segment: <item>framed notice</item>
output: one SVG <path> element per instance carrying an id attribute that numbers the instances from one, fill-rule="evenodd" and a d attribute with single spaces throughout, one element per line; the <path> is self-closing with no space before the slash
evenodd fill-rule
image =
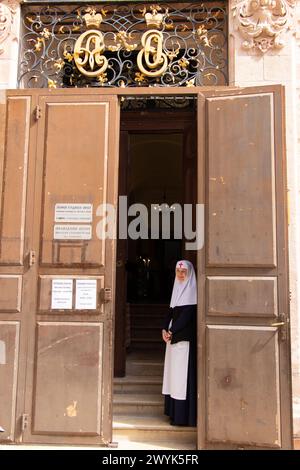
<path id="1" fill-rule="evenodd" d="M 93 206 L 92 204 L 68 203 L 56 203 L 55 206 L 55 222 L 74 222 L 81 223 L 79 222 L 87 223 L 92 222 Z"/>
<path id="2" fill-rule="evenodd" d="M 92 237 L 92 225 L 69 225 L 61 224 L 54 226 L 54 239 L 61 240 L 90 240 Z"/>
<path id="3" fill-rule="evenodd" d="M 72 309 L 73 285 L 73 279 L 54 279 L 52 280 L 51 303 L 51 309 Z"/>
<path id="4" fill-rule="evenodd" d="M 97 307 L 97 280 L 93 279 L 82 279 L 80 280 L 76 280 L 76 293 L 75 308 L 85 310 L 95 310 Z"/>

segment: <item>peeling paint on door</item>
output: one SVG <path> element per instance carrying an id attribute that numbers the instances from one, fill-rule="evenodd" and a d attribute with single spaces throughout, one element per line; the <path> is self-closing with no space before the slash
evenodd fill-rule
<path id="1" fill-rule="evenodd" d="M 77 415 L 77 408 L 76 410 L 77 405 L 77 401 L 73 401 L 73 404 L 69 405 L 66 409 L 66 415 L 69 417 L 76 417 Z"/>

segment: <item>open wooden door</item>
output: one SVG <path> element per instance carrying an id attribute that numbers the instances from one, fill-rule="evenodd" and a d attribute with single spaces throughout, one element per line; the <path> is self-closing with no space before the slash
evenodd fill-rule
<path id="1" fill-rule="evenodd" d="M 198 448 L 292 448 L 291 391 L 288 281 L 288 255 L 283 114 L 284 114 L 283 87 L 276 86 L 237 90 L 205 92 L 200 94 L 198 103 L 199 129 L 198 202 L 206 205 L 205 249 L 200 250 L 198 262 L 199 290 L 199 410 L 198 414 L 199 432 Z"/>
<path id="2" fill-rule="evenodd" d="M 6 171 L 4 193 L 3 226 L 8 233 L 2 233 L 2 257 L 0 261 L 16 265 L 2 268 L 0 279 L 1 286 L 0 305 L 4 326 L 1 330 L 0 345 L 5 341 L 8 345 L 6 356 L 11 368 L 6 371 L 9 381 L 7 393 L 10 400 L 18 397 L 17 413 L 11 413 L 11 435 L 16 420 L 17 431 L 11 440 L 37 443 L 104 444 L 112 441 L 112 400 L 113 324 L 115 277 L 115 240 L 100 239 L 97 226 L 101 219 L 98 207 L 105 202 L 117 207 L 119 116 L 118 98 L 108 95 L 104 96 L 92 92 L 52 93 L 39 91 L 31 97 L 9 97 L 12 113 L 7 116 Z M 22 159 L 27 158 L 29 134 L 31 143 L 28 178 L 21 169 L 27 167 Z M 19 343 L 21 365 L 19 373 L 17 394 L 12 392 L 16 386 Z M 24 219 L 27 227 L 25 248 L 19 244 L 24 238 Z M 6 428 L 9 418 L 5 414 L 2 426 Z M 4 218 L 14 217 L 10 224 Z M 27 205 L 25 203 L 26 187 L 28 192 Z M 20 329 L 21 343 L 16 337 Z M 22 273 L 27 277 L 22 285 Z M 15 203 L 10 208 L 11 197 Z"/>
<path id="3" fill-rule="evenodd" d="M 28 255 L 30 248 L 29 234 L 32 223 L 30 210 L 28 220 L 25 216 L 26 209 L 30 203 L 30 191 L 28 191 L 28 181 L 32 168 L 29 161 L 31 112 L 31 96 L 11 96 L 6 99 L 6 94 L 2 93 L 0 103 L 0 189 L 1 193 L 0 204 L 0 402 L 0 426 L 5 430 L 0 435 L 0 440 L 4 442 L 13 442 L 20 433 L 19 418 L 17 403 L 24 398 L 24 389 L 26 358 L 24 352 L 26 348 L 26 340 L 21 334 L 26 326 L 26 317 L 30 308 L 30 297 L 23 294 L 28 282 Z"/>

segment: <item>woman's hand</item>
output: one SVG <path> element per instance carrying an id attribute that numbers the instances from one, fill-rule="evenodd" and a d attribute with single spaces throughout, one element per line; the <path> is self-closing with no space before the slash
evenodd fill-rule
<path id="1" fill-rule="evenodd" d="M 166 343 L 170 341 L 171 337 L 171 333 L 166 331 L 164 328 L 162 331 L 162 337 L 163 339 Z"/>

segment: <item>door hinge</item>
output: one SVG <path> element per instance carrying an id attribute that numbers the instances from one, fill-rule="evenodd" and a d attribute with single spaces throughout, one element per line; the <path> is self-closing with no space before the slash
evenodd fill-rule
<path id="1" fill-rule="evenodd" d="M 28 427 L 29 421 L 29 415 L 27 414 L 22 414 L 21 423 L 21 429 L 23 433 Z"/>
<path id="2" fill-rule="evenodd" d="M 34 112 L 35 118 L 37 120 L 39 120 L 42 116 L 42 111 L 40 106 L 38 105 L 37 105 Z"/>
<path id="3" fill-rule="evenodd" d="M 29 253 L 29 267 L 31 267 L 35 264 L 36 260 L 36 254 L 34 250 L 30 250 Z"/>

